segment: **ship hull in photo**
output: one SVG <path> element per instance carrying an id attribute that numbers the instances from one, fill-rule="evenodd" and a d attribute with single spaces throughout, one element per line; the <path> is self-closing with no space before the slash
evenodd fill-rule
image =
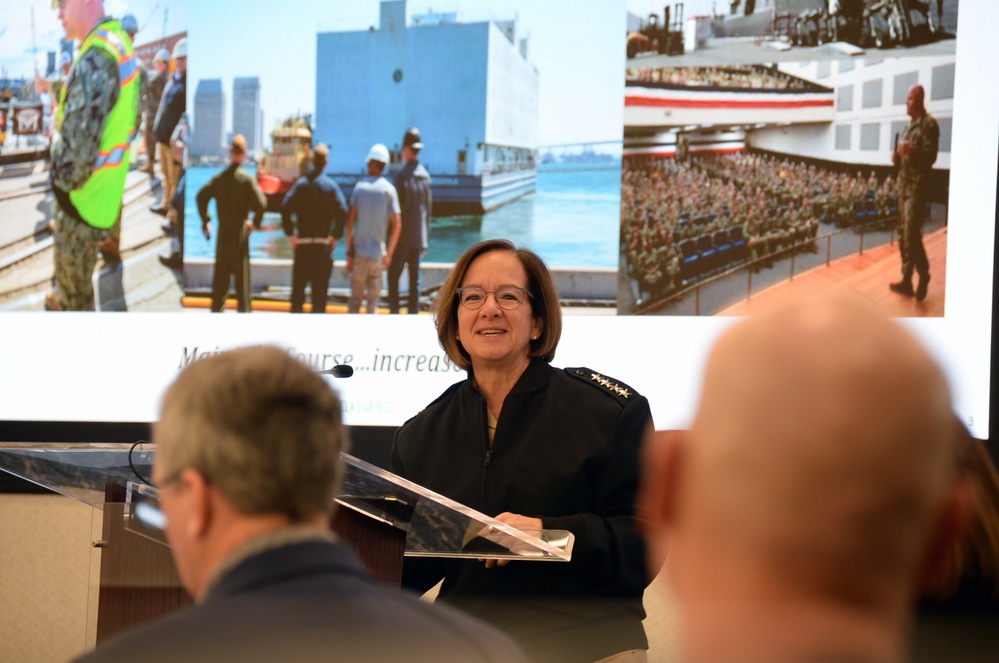
<path id="1" fill-rule="evenodd" d="M 451 175 L 431 173 L 433 208 L 432 212 L 433 216 L 477 215 L 486 213 L 535 191 L 537 178 L 537 169 L 532 168 L 508 172 L 473 175 Z M 341 188 L 345 196 L 349 200 L 354 187 L 361 176 L 350 174 L 332 174 L 333 178 Z M 388 174 L 389 180 L 393 178 L 393 174 Z"/>

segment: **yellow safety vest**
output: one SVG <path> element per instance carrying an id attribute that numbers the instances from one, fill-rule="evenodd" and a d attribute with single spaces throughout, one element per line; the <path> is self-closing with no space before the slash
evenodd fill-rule
<path id="1" fill-rule="evenodd" d="M 99 24 L 81 44 L 78 59 L 90 49 L 100 49 L 114 59 L 118 67 L 120 91 L 118 99 L 107 118 L 99 148 L 99 153 L 91 176 L 81 188 L 69 192 L 69 198 L 81 218 L 91 226 L 102 229 L 111 228 L 119 217 L 126 178 L 130 161 L 130 145 L 136 133 L 135 120 L 139 94 L 139 87 L 137 59 L 131 40 L 115 19 Z M 56 128 L 61 132 L 64 116 L 68 85 L 63 85 L 56 117 Z"/>

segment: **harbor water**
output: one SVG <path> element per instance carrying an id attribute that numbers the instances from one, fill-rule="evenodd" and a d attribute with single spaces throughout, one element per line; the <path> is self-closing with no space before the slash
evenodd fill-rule
<path id="1" fill-rule="evenodd" d="M 432 220 L 430 243 L 425 261 L 453 263 L 467 247 L 485 239 L 504 238 L 537 252 L 552 267 L 618 268 L 621 170 L 618 161 L 610 167 L 599 163 L 595 168 L 566 171 L 538 169 L 536 192 L 485 214 L 436 218 Z M 195 258 L 214 258 L 215 229 L 209 242 L 203 237 L 195 199 L 197 191 L 221 168 L 189 168 L 187 175 L 185 256 Z M 280 214 L 266 213 L 263 224 L 266 229 L 251 234 L 251 259 L 292 259 L 292 252 L 288 240 L 281 229 Z M 345 241 L 340 240 L 335 251 L 335 260 L 346 260 Z M 213 220 L 217 218 L 214 201 L 208 207 Z"/>

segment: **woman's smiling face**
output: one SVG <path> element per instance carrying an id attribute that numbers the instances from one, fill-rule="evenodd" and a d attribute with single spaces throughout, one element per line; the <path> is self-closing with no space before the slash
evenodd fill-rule
<path id="1" fill-rule="evenodd" d="M 526 369 L 531 341 L 541 334 L 541 321 L 534 315 L 529 295 L 523 294 L 523 303 L 516 307 L 507 309 L 500 306 L 495 293 L 505 288 L 512 287 L 526 291 L 528 287 L 527 273 L 517 255 L 509 251 L 497 250 L 480 255 L 470 264 L 461 284 L 462 288 L 477 287 L 487 292 L 480 308 L 471 309 L 460 303 L 457 308 L 459 340 L 471 359 L 473 371 L 484 368 L 511 368 L 522 362 Z"/>

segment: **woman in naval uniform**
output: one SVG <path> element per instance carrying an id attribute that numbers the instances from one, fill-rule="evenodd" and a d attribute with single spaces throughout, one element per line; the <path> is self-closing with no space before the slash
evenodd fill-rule
<path id="1" fill-rule="evenodd" d="M 635 508 L 640 446 L 653 430 L 648 401 L 623 383 L 586 368 L 557 369 L 551 366 L 561 331 L 561 309 L 552 276 L 540 257 L 505 240 L 489 240 L 473 246 L 458 260 L 434 302 L 434 315 L 440 343 L 452 361 L 468 371 L 467 379 L 455 384 L 397 431 L 392 454 L 393 472 L 522 530 L 561 529 L 572 532 L 575 540 L 570 563 L 406 559 L 404 585 L 423 592 L 444 578 L 438 598 L 507 630 L 536 661 L 646 661 L 647 644 L 643 626 L 642 594 L 648 582 L 643 545 L 636 528 Z"/>

